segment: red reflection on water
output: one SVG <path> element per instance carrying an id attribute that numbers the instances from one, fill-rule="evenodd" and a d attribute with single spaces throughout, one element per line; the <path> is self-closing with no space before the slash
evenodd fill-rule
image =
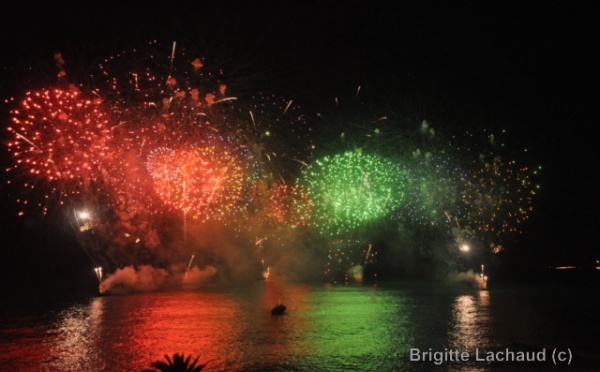
<path id="1" fill-rule="evenodd" d="M 180 293 L 126 296 L 121 299 L 128 302 L 131 307 L 123 319 L 106 319 L 112 333 L 104 336 L 111 343 L 110 350 L 122 350 L 113 367 L 120 368 L 127 365 L 134 369 L 149 368 L 152 362 L 165 359 L 165 355 L 171 356 L 176 353 L 200 357 L 199 363 L 208 363 L 207 370 L 238 370 L 257 363 L 277 364 L 282 362 L 279 356 L 290 355 L 290 340 L 298 340 L 306 334 L 306 324 L 301 317 L 290 315 L 301 313 L 309 295 L 308 290 L 297 286 L 291 292 L 285 283 L 274 279 L 270 279 L 243 291 L 232 293 Z M 279 303 L 286 304 L 287 310 L 283 316 L 271 316 L 271 309 Z M 123 313 L 125 303 L 116 304 L 119 313 Z M 136 362 L 127 359 L 126 355 L 136 355 Z M 261 361 L 256 360 L 258 355 L 264 356 Z M 105 298 L 112 302 L 116 298 Z M 107 318 L 111 311 L 107 307 Z"/>
<path id="2" fill-rule="evenodd" d="M 112 348 L 127 348 L 129 354 L 138 356 L 139 360 L 145 360 L 147 364 L 139 366 L 147 369 L 152 361 L 163 360 L 165 355 L 171 356 L 175 353 L 184 353 L 185 355 L 200 356 L 199 363 L 212 362 L 227 359 L 236 362 L 240 357 L 232 343 L 239 338 L 243 328 L 236 326 L 238 318 L 244 317 L 244 309 L 230 296 L 211 293 L 174 293 L 140 297 L 132 302 L 133 308 L 126 318 L 129 320 L 112 329 L 120 335 L 108 336 L 107 340 L 115 340 L 122 336 L 123 344 L 115 343 Z"/>
<path id="3" fill-rule="evenodd" d="M 316 309 L 311 288 L 298 285 L 290 285 L 272 278 L 243 288 L 227 291 L 160 293 L 102 296 L 78 303 L 66 305 L 55 311 L 50 311 L 40 319 L 36 317 L 38 324 L 30 326 L 26 318 L 19 324 L 6 325 L 0 338 L 0 370 L 37 371 L 140 371 L 150 368 L 153 362 L 166 361 L 165 356 L 172 356 L 177 353 L 199 359 L 199 363 L 208 363 L 207 370 L 214 371 L 259 370 L 265 366 L 285 366 L 289 363 L 300 363 L 316 350 L 310 335 L 319 331 L 309 315 Z M 282 316 L 273 316 L 270 310 L 278 303 L 286 304 L 287 310 Z"/>

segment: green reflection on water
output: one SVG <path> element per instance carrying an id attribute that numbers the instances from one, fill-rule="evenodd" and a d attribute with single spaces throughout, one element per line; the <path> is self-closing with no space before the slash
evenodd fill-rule
<path id="1" fill-rule="evenodd" d="M 401 360 L 414 342 L 415 329 L 409 320 L 410 307 L 406 297 L 396 291 L 383 291 L 375 286 L 370 287 L 366 285 L 344 286 L 325 287 L 326 295 L 319 291 L 310 293 L 313 301 L 306 317 L 306 327 L 301 328 L 303 342 L 296 345 L 317 364 L 322 364 L 323 360 L 328 360 L 327 365 L 336 362 L 349 368 L 353 366 L 365 368 L 367 363 L 371 369 L 384 364 L 389 365 L 391 359 Z M 298 349 L 296 354 L 302 354 Z"/>

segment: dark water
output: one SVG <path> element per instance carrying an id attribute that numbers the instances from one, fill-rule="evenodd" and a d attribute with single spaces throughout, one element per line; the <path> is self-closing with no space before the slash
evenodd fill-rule
<path id="1" fill-rule="evenodd" d="M 409 371 L 450 370 L 480 371 L 493 370 L 557 370 L 550 358 L 554 349 L 572 352 L 571 368 L 579 367 L 583 370 L 600 370 L 600 325 L 597 301 L 600 291 L 583 287 L 559 288 L 502 288 L 483 290 L 426 284 L 386 282 L 374 284 L 304 285 L 279 283 L 275 280 L 255 283 L 243 287 L 186 292 L 154 293 L 97 297 L 50 305 L 30 301 L 28 305 L 15 305 L 0 312 L 0 371 L 141 371 L 151 367 L 151 363 L 174 353 L 200 356 L 199 362 L 209 362 L 204 371 Z M 484 356 L 486 352 L 506 351 L 545 352 L 546 362 L 492 362 L 476 360 L 475 351 Z M 469 352 L 468 360 L 455 362 L 410 361 L 410 348 L 421 350 Z M 283 316 L 272 316 L 270 310 L 279 300 L 288 307 Z"/>

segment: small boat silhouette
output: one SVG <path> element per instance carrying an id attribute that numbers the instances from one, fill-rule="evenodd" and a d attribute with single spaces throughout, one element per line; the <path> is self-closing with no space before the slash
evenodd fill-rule
<path id="1" fill-rule="evenodd" d="M 286 306 L 282 304 L 278 304 L 271 310 L 271 314 L 274 315 L 282 315 L 286 310 Z"/>

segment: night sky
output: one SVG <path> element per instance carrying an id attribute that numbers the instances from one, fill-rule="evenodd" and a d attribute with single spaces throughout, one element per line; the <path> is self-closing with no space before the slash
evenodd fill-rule
<path id="1" fill-rule="evenodd" d="M 516 148 L 526 147 L 534 164 L 542 165 L 541 191 L 534 200 L 534 211 L 513 254 L 513 262 L 539 268 L 553 264 L 592 264 L 600 255 L 596 234 L 598 219 L 596 115 L 592 110 L 597 99 L 596 70 L 599 62 L 596 55 L 598 12 L 592 5 L 563 1 L 540 2 L 537 6 L 505 2 L 449 2 L 319 1 L 246 2 L 219 1 L 209 4 L 175 2 L 138 6 L 89 2 L 86 8 L 54 3 L 0 5 L 4 20 L 0 24 L 0 91 L 5 99 L 37 85 L 36 71 L 51 63 L 54 52 L 61 52 L 75 72 L 97 58 L 153 40 L 203 48 L 210 59 L 227 61 L 224 66 L 235 71 L 235 76 L 250 76 L 248 89 L 269 89 L 280 92 L 305 108 L 309 117 L 331 105 L 335 97 L 352 96 L 358 86 L 374 101 L 384 102 L 416 84 L 426 91 L 442 95 L 450 111 L 458 113 L 452 125 L 506 127 Z M 67 230 L 43 228 L 39 238 L 28 236 L 27 223 L 14 215 L 13 196 L 6 193 L 4 178 L 0 187 L 2 212 L 0 267 L 2 286 L 11 284 L 13 275 L 34 282 L 37 269 L 66 273 L 90 268 L 85 264 L 73 269 L 74 263 L 85 258 L 82 252 L 72 252 L 76 242 Z M 37 239 L 47 240 L 46 249 L 30 249 Z M 56 262 L 55 257 L 64 255 L 73 259 Z M 8 163 L 8 156 L 3 149 L 1 162 Z M 4 104 L 1 119 L 6 122 L 7 110 Z M 51 270 L 43 265 L 56 265 Z"/>

